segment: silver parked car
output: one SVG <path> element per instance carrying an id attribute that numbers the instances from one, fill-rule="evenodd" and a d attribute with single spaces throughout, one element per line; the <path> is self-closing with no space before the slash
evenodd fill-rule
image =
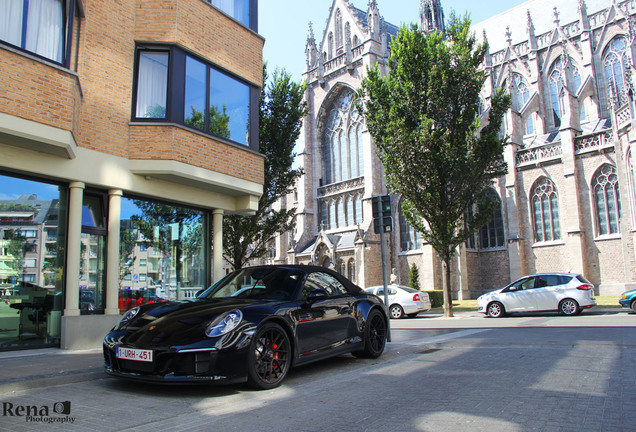
<path id="1" fill-rule="evenodd" d="M 548 311 L 554 310 L 566 315 L 576 315 L 584 308 L 590 308 L 596 305 L 594 295 L 594 286 L 580 274 L 564 273 L 545 273 L 526 276 L 501 289 L 484 294 L 477 299 L 478 311 L 494 318 L 503 316 L 507 313 L 515 312 Z"/>
<path id="2" fill-rule="evenodd" d="M 403 285 L 397 285 L 388 285 L 389 314 L 391 318 L 396 319 L 402 318 L 405 315 L 409 317 L 415 317 L 421 312 L 425 312 L 431 310 L 431 302 L 428 294 Z M 379 296 L 382 301 L 384 301 L 384 286 L 375 286 L 364 289 L 366 292 Z"/>

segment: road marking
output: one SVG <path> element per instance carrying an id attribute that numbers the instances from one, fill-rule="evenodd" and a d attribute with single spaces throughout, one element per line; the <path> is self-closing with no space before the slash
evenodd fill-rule
<path id="1" fill-rule="evenodd" d="M 413 341 L 406 342 L 406 344 L 411 345 L 418 345 L 426 343 L 436 342 L 440 342 L 461 337 L 467 336 L 491 330 L 490 328 L 480 328 L 478 329 L 470 329 L 448 333 L 426 338 L 421 339 Z"/>

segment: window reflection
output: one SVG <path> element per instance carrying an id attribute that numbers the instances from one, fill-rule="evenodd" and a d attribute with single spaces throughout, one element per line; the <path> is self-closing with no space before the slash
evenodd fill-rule
<path id="1" fill-rule="evenodd" d="M 121 312 L 138 305 L 167 300 L 193 298 L 199 290 L 207 286 L 206 274 L 207 270 L 205 247 L 206 241 L 205 233 L 206 217 L 204 213 L 196 210 L 148 201 L 125 198 L 122 201 L 122 216 L 120 232 L 120 281 L 119 307 Z"/>
<path id="2" fill-rule="evenodd" d="M 0 201 L 0 350 L 59 345 L 60 335 L 60 322 L 63 306 L 64 259 L 66 216 L 66 188 L 49 184 L 0 175 L 0 188 L 6 198 Z"/>

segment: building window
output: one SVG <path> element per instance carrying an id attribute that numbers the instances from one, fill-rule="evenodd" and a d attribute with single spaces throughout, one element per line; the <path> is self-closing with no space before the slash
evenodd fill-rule
<path id="1" fill-rule="evenodd" d="M 354 205 L 353 197 L 348 197 L 347 200 L 347 206 L 346 210 L 347 214 L 347 226 L 352 226 L 355 224 L 355 220 Z"/>
<path id="2" fill-rule="evenodd" d="M 362 224 L 363 220 L 362 201 L 362 199 L 360 195 L 356 195 L 355 200 L 355 224 L 358 225 Z"/>
<path id="3" fill-rule="evenodd" d="M 401 202 L 400 204 L 400 228 L 401 250 L 406 251 L 420 249 L 421 243 L 420 233 L 410 226 L 409 222 L 405 218 L 401 208 Z"/>
<path id="4" fill-rule="evenodd" d="M 5 0 L 0 5 L 0 40 L 45 58 L 61 64 L 65 64 L 66 56 L 65 57 L 67 35 L 70 35 L 70 29 L 72 21 L 72 12 L 67 12 L 69 8 L 65 1 L 61 0 Z"/>
<path id="5" fill-rule="evenodd" d="M 501 205 L 501 201 L 495 191 L 490 188 L 488 194 L 493 198 L 497 200 L 497 206 L 493 212 L 491 220 L 480 229 L 480 248 L 483 249 L 495 248 L 504 246 L 504 225 Z"/>
<path id="6" fill-rule="evenodd" d="M 139 65 L 137 93 L 136 118 L 155 118 L 162 119 L 166 117 L 168 78 L 168 64 L 169 54 L 166 52 L 141 52 L 139 58 Z"/>
<path id="7" fill-rule="evenodd" d="M 553 182 L 547 178 L 543 177 L 532 186 L 531 201 L 535 241 L 540 242 L 557 240 L 561 238 L 559 218 L 558 199 L 558 195 Z"/>
<path id="8" fill-rule="evenodd" d="M 581 77 L 579 71 L 570 59 L 567 59 L 570 64 L 565 68 L 562 60 L 560 57 L 553 65 L 549 78 L 551 101 L 553 115 L 554 127 L 559 129 L 566 107 L 565 100 L 566 96 L 566 92 L 564 87 L 566 82 L 566 73 L 572 74 L 569 77 L 574 86 L 572 90 L 575 94 L 581 86 Z"/>
<path id="9" fill-rule="evenodd" d="M 240 22 L 244 25 L 251 28 L 256 31 L 257 31 L 256 23 L 250 18 L 254 15 L 251 10 L 253 6 L 252 3 L 256 3 L 256 0 L 206 0 L 211 4 L 233 18 Z"/>
<path id="10" fill-rule="evenodd" d="M 353 102 L 354 92 L 345 88 L 332 104 L 327 116 L 323 133 L 323 151 L 325 158 L 325 178 L 328 184 L 346 180 L 364 175 L 363 164 L 362 119 Z"/>
<path id="11" fill-rule="evenodd" d="M 176 47 L 161 49 L 142 48 L 138 50 L 136 78 L 135 106 L 133 121 L 163 120 L 181 124 L 209 134 L 245 145 L 256 145 L 251 138 L 253 127 L 252 120 L 259 116 L 252 111 L 258 109 L 258 104 L 251 103 L 258 95 L 258 89 L 218 69 L 202 60 L 186 54 Z"/>
<path id="12" fill-rule="evenodd" d="M 627 57 L 626 55 L 627 41 L 624 37 L 618 37 L 611 41 L 607 49 L 603 58 L 603 63 L 608 94 L 611 101 L 615 108 L 623 104 L 627 101 L 627 96 L 625 86 L 625 71 L 627 67 Z"/>
<path id="13" fill-rule="evenodd" d="M 348 267 L 347 276 L 349 280 L 355 283 L 356 282 L 355 273 L 355 261 L 354 259 L 350 259 L 348 263 Z"/>
<path id="14" fill-rule="evenodd" d="M 594 198 L 598 235 L 616 234 L 620 232 L 620 215 L 621 211 L 618 179 L 615 167 L 606 163 L 597 170 L 592 180 L 592 191 Z"/>
<path id="15" fill-rule="evenodd" d="M 120 290 L 119 307 L 122 312 L 135 305 L 126 299 L 131 292 L 135 295 L 141 288 L 159 297 L 172 300 L 176 299 L 180 300 L 194 297 L 197 291 L 207 286 L 209 279 L 210 258 L 209 253 L 209 237 L 205 228 L 209 222 L 207 213 L 194 209 L 150 201 L 124 197 L 122 203 L 120 241 L 119 282 Z M 141 252 L 141 246 L 145 247 L 146 252 Z"/>
<path id="16" fill-rule="evenodd" d="M 530 92 L 526 81 L 521 74 L 515 73 L 513 76 L 513 81 L 514 85 L 513 92 L 513 96 L 516 106 L 517 110 L 520 111 L 523 107 L 530 97 Z"/>

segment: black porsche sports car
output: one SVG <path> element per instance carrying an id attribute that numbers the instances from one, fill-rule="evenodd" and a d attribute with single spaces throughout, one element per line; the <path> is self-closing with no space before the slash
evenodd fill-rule
<path id="1" fill-rule="evenodd" d="M 248 382 L 253 387 L 267 389 L 279 386 L 291 367 L 350 352 L 358 357 L 377 358 L 384 352 L 387 336 L 387 313 L 379 298 L 364 291 L 336 272 L 321 267 L 280 265 L 253 267 L 234 271 L 190 301 L 156 303 L 139 306 L 126 312 L 104 340 L 103 348 L 106 373 L 123 378 L 165 383 L 169 382 L 180 383 Z"/>

